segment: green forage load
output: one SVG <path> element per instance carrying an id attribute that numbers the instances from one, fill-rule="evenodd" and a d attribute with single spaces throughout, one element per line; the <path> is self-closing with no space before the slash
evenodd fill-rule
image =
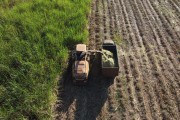
<path id="1" fill-rule="evenodd" d="M 104 49 L 102 50 L 103 54 L 102 59 L 104 68 L 105 67 L 114 67 L 115 65 L 113 57 L 114 57 L 112 52 L 111 52 L 107 50 Z"/>

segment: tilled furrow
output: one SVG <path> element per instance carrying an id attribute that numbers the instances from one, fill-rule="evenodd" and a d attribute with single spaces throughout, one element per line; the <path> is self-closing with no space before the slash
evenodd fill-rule
<path id="1" fill-rule="evenodd" d="M 174 9 L 176 12 L 177 17 L 180 18 L 180 14 L 179 16 L 180 10 L 180 6 L 179 8 L 180 4 L 180 3 L 179 3 L 175 0 L 169 0 L 169 2 L 174 8 Z"/>
<path id="2" fill-rule="evenodd" d="M 142 28 L 141 29 L 139 23 L 143 23 L 143 21 L 141 22 L 138 20 L 143 17 L 139 16 L 140 17 L 135 16 L 138 14 L 134 13 L 136 15 L 134 16 L 138 18 L 136 19 L 138 24 L 138 26 L 137 24 L 139 31 L 140 29 L 139 33 L 140 31 L 140 35 L 144 34 Z M 145 50 L 146 53 L 147 51 L 147 50 L 151 49 L 150 48 L 148 44 L 147 45 L 145 40 L 147 39 L 144 37 L 142 37 L 142 41 L 140 42 L 142 42 L 142 46 L 144 46 Z M 148 57 L 148 54 L 146 55 L 145 53 L 143 54 L 147 56 L 145 57 L 148 58 L 149 58 L 149 59 L 144 59 L 147 61 L 148 65 L 150 65 L 149 61 L 148 63 L 149 60 L 151 58 Z M 156 108 L 155 109 L 159 108 L 157 105 L 159 104 L 155 104 L 156 106 Z M 160 110 L 160 108 L 157 113 L 159 114 L 160 112 L 161 114 Z M 140 10 L 135 10 L 135 9 L 132 11 L 138 11 Z M 152 93 L 154 92 L 151 92 L 152 96 L 153 94 Z M 140 37 L 139 39 L 141 40 Z M 133 6 L 132 8 L 134 8 Z M 154 98 L 153 96 L 152 98 Z M 132 5 L 132 4 L 131 3 L 131 5 Z M 143 24 L 143 26 L 144 26 L 144 25 Z M 149 82 L 150 82 L 150 81 L 149 80 Z M 150 87 L 151 87 L 151 86 L 150 85 Z M 160 117 L 160 116 L 159 115 L 159 117 Z"/>
<path id="3" fill-rule="evenodd" d="M 133 83 L 133 76 L 132 76 L 129 64 L 129 61 L 126 55 L 124 55 L 124 62 L 125 74 L 127 82 L 127 94 L 129 102 L 132 108 L 132 111 L 129 111 L 130 116 L 131 120 L 132 118 L 136 119 L 140 119 L 140 111 L 138 107 L 137 98 L 135 94 Z"/>
<path id="4" fill-rule="evenodd" d="M 154 61 L 155 59 L 154 55 L 151 55 L 155 53 L 152 51 L 153 53 L 151 54 L 150 52 L 149 57 L 150 57 L 150 60 L 152 62 L 152 66 L 154 64 L 156 65 L 154 66 L 156 68 L 156 66 L 159 66 L 156 64 L 156 61 Z M 149 50 L 151 50 L 151 48 L 149 47 L 149 45 L 147 44 L 148 42 L 146 41 L 143 42 L 147 45 L 146 47 L 148 47 Z M 153 57 L 151 58 L 151 57 Z M 146 39 L 145 39 L 146 40 Z M 152 61 L 153 60 L 153 61 Z"/>
<path id="5" fill-rule="evenodd" d="M 173 75 L 170 76 L 174 77 L 172 76 L 176 77 L 174 79 L 175 82 L 176 80 L 178 87 L 180 85 L 179 81 L 180 82 L 178 79 L 179 77 L 179 71 L 177 71 L 172 67 L 174 66 L 167 66 L 172 64 L 170 63 L 172 62 L 169 62 L 168 61 L 169 61 L 173 59 L 169 58 L 169 60 L 166 62 L 168 62 L 168 63 L 165 62 L 166 67 L 167 65 L 166 69 L 167 70 L 168 70 L 175 75 L 171 76 Z M 157 46 L 161 46 L 159 47 L 163 50 L 160 50 L 163 52 L 167 50 L 165 48 L 167 47 L 163 45 L 165 44 L 163 43 L 162 42 L 163 46 L 161 44 Z M 156 42 L 159 42 L 160 37 L 159 38 L 157 34 L 155 34 L 156 41 L 157 39 L 158 41 Z M 177 64 L 176 66 L 178 70 L 180 66 Z M 175 58 L 177 58 L 175 56 L 177 55 L 172 56 Z M 168 54 L 169 53 L 163 55 L 170 55 Z M 161 36 L 163 35 L 161 34 L 158 35 Z M 154 25 L 155 28 L 157 25 Z M 158 32 L 161 33 L 163 32 Z M 166 56 L 164 57 L 167 58 Z M 164 41 L 164 38 L 163 39 Z"/>
<path id="6" fill-rule="evenodd" d="M 174 3 L 178 6 L 180 6 L 180 1 L 178 0 L 173 0 Z"/>
<path id="7" fill-rule="evenodd" d="M 89 46 L 91 49 L 95 49 L 96 45 L 95 47 L 95 30 L 96 32 L 95 27 L 95 11 L 97 7 L 96 4 L 96 0 L 94 0 L 92 4 L 91 9 L 92 9 L 91 14 L 89 18 L 90 19 L 89 24 Z"/>
<path id="8" fill-rule="evenodd" d="M 139 103 L 140 103 L 139 107 L 141 108 L 141 118 L 143 119 L 147 119 L 147 118 L 151 119 L 152 117 L 151 118 L 151 113 L 149 108 L 148 99 L 146 95 L 144 94 L 143 90 L 144 90 L 143 86 L 141 85 L 139 84 L 142 84 L 142 76 L 141 76 L 139 71 L 137 69 L 138 69 L 137 66 L 142 66 L 141 64 L 143 63 L 138 63 L 135 61 L 140 58 L 140 56 L 138 52 L 136 53 L 132 52 L 135 50 L 131 51 L 132 55 L 131 54 L 131 61 L 134 60 L 134 63 L 130 65 L 133 72 L 133 75 L 135 78 L 134 84 L 135 88 L 138 98 Z M 127 10 L 129 17 L 128 15 L 129 19 L 128 21 L 129 27 L 128 26 L 129 31 L 130 37 L 129 36 L 131 43 L 132 46 L 129 46 L 136 50 L 135 52 L 137 51 L 138 45 L 137 47 L 138 43 L 137 42 L 134 34 L 132 28 L 132 27 L 136 26 L 133 24 L 135 23 L 133 19 L 134 19 L 134 16 L 131 14 L 133 13 L 131 8 L 128 8 Z M 128 2 L 127 5 L 128 6 L 130 6 Z M 136 69 L 134 69 L 135 65 L 136 67 Z M 145 118 L 143 117 L 148 116 Z M 132 59 L 133 56 L 134 59 Z M 141 86 L 143 87 L 141 88 L 140 88 Z M 139 90 L 141 89 L 142 91 Z M 137 59 L 135 59 L 136 57 Z"/>
<path id="9" fill-rule="evenodd" d="M 147 50 L 150 50 L 151 51 L 151 49 L 150 46 L 147 44 L 148 43 L 148 41 L 144 41 L 144 43 L 147 49 Z M 149 56 L 149 60 L 151 60 L 152 59 L 155 60 L 156 58 L 154 57 L 154 52 L 148 54 L 153 54 L 152 56 L 153 58 L 151 58 L 151 56 L 148 55 Z M 147 16 L 145 14 L 143 19 L 147 20 Z M 153 64 L 157 62 L 152 62 L 152 65 L 158 66 L 158 64 Z M 147 38 L 143 40 L 147 40 Z M 141 11 L 142 14 L 143 12 Z M 140 6 L 139 4 L 138 6 Z M 148 23 L 146 23 L 144 25 Z M 141 21 L 144 22 L 144 21 Z M 149 27 L 146 27 L 149 28 Z M 148 30 L 148 29 L 145 29 Z M 138 4 L 138 2 L 137 3 Z M 148 26 L 148 25 L 147 25 Z M 149 32 L 148 32 L 149 33 Z M 147 34 L 146 34 L 147 35 Z M 148 37 L 149 38 L 149 37 Z"/>
<path id="10" fill-rule="evenodd" d="M 147 50 L 150 51 L 148 52 L 148 56 L 151 64 L 152 64 L 152 70 L 154 69 L 154 67 L 156 67 L 157 66 L 157 64 L 155 64 L 155 62 L 153 61 L 155 58 L 154 55 L 152 56 L 151 54 L 153 53 L 154 54 L 154 51 L 151 51 L 151 49 L 148 43 L 148 41 L 146 41 L 147 40 L 147 38 L 146 39 L 144 39 L 144 41 L 143 41 L 146 48 L 147 48 Z M 134 4 L 137 5 L 137 4 Z M 144 22 L 144 21 L 141 21 Z M 136 6 L 138 8 L 137 6 Z M 141 13 L 141 12 L 140 13 Z M 141 17 L 142 18 L 142 17 Z M 143 19 L 142 19 L 143 20 Z M 144 24 L 145 24 L 145 23 Z M 155 66 L 154 66 L 155 65 Z"/>
<path id="11" fill-rule="evenodd" d="M 167 69 L 168 71 L 168 67 L 165 68 L 165 64 L 162 63 L 161 60 L 157 63 L 159 63 L 159 67 L 157 67 L 162 69 L 158 69 L 161 71 L 159 71 L 161 78 L 164 82 L 164 84 L 167 88 L 165 89 L 168 90 L 171 95 L 171 97 L 172 95 L 174 99 L 176 96 L 175 94 L 175 96 L 171 94 L 171 90 L 176 86 L 174 84 L 175 81 L 172 81 L 173 85 L 172 84 L 168 85 L 170 84 L 166 84 L 170 82 L 164 77 L 168 75 L 169 72 L 170 74 L 170 71 L 166 72 Z M 158 50 L 155 48 L 157 47 L 153 48 L 156 50 L 154 50 L 156 55 L 160 55 Z M 177 105 L 178 101 L 177 103 L 175 99 L 174 101 L 175 101 Z M 173 77 L 172 74 L 171 77 Z M 176 78 L 173 79 L 176 80 Z M 176 90 L 177 92 L 179 91 L 177 90 Z M 168 89 L 171 88 L 172 88 L 172 89 Z M 175 105 L 174 106 L 176 109 Z M 147 8 L 146 9 L 147 11 Z M 165 71 L 162 71 L 163 70 Z"/>
<path id="12" fill-rule="evenodd" d="M 126 86 L 127 88 L 127 84 L 126 80 L 127 81 L 125 77 L 125 70 L 123 66 L 122 66 L 119 72 L 121 74 L 117 77 L 116 78 L 114 82 L 115 86 L 115 93 L 117 104 L 117 109 L 119 113 L 118 114 L 120 115 L 120 119 L 130 119 L 129 116 L 128 107 L 129 109 L 128 103 L 127 90 Z M 119 59 L 119 64 L 123 65 L 123 53 L 121 52 L 119 54 L 120 61 Z M 120 51 L 124 51 L 121 49 L 120 49 Z"/>
<path id="13" fill-rule="evenodd" d="M 162 0 L 159 0 L 159 4 L 160 5 L 154 4 L 153 4 L 156 8 L 154 9 L 158 11 L 157 12 L 160 16 L 160 18 L 162 22 L 161 22 L 164 27 L 163 26 L 164 30 L 168 36 L 172 38 L 173 41 L 172 41 L 168 43 L 173 43 L 177 42 L 176 43 L 175 45 L 179 44 L 180 45 L 179 41 L 177 40 L 180 39 L 180 32 L 179 27 L 180 27 L 179 25 L 175 26 L 173 25 L 176 23 L 175 18 L 176 18 L 175 16 L 172 20 L 173 15 L 174 17 L 171 7 L 169 7 L 167 3 L 161 3 L 160 1 Z"/>
<path id="14" fill-rule="evenodd" d="M 157 43 L 160 44 L 162 51 L 166 53 L 163 53 L 162 56 L 165 56 L 166 59 L 167 57 L 170 62 L 170 65 L 171 63 L 174 67 L 176 69 L 174 70 L 179 69 L 178 66 L 178 62 L 175 56 L 177 55 L 173 52 L 175 51 L 172 52 L 172 50 L 170 46 L 168 40 L 167 42 L 168 36 L 161 30 L 165 29 L 161 26 L 162 24 L 163 23 L 159 20 L 161 19 L 156 16 L 159 16 L 154 10 L 152 7 L 151 5 L 152 10 L 153 11 L 149 12 L 149 14 L 154 13 L 156 17 L 155 18 L 156 19 L 159 21 L 150 22 L 153 21 L 152 19 L 148 21 L 151 21 L 149 22 L 150 26 L 155 34 L 159 36 L 158 37 L 154 35 L 155 39 L 156 38 L 155 40 L 158 40 Z M 153 28 L 154 27 L 157 29 L 153 30 Z M 146 10 L 149 10 L 147 7 Z M 159 24 L 156 23 L 158 22 Z M 149 2 L 148 0 L 147 2 Z"/>
<path id="15" fill-rule="evenodd" d="M 173 31 L 169 30 L 170 28 L 171 30 L 171 26 L 167 23 L 167 21 L 164 16 L 160 13 L 160 9 L 159 11 L 156 5 L 152 3 L 152 1 L 149 0 L 149 2 L 151 2 L 151 5 L 154 10 L 152 11 L 155 11 L 155 15 L 156 13 L 158 17 L 159 15 L 158 24 L 159 22 L 159 27 L 161 27 L 160 31 L 161 30 L 164 30 L 165 33 L 165 31 L 167 32 L 171 32 L 169 35 L 170 37 Z M 163 39 L 160 39 L 162 43 L 162 46 L 163 44 L 165 48 L 166 46 L 166 51 L 168 56 L 169 54 L 169 58 L 176 69 L 180 69 L 176 67 L 180 66 L 179 65 L 179 60 L 178 62 L 177 57 L 173 56 L 172 52 L 173 53 L 174 53 L 170 48 L 169 42 L 167 42 L 167 40 L 168 39 L 164 38 L 168 36 L 162 32 L 160 34 L 162 35 L 159 37 Z M 177 44 L 179 44 L 179 40 L 178 39 Z"/>
<path id="16" fill-rule="evenodd" d="M 168 89 L 169 87 L 171 91 L 174 95 L 174 98 L 176 98 L 176 100 L 173 100 L 175 101 L 177 100 L 178 101 L 180 100 L 176 97 L 179 95 L 179 89 L 178 91 L 179 86 L 178 79 L 177 71 L 173 70 L 175 69 L 169 69 L 173 67 L 166 66 L 168 65 L 166 63 L 164 64 L 165 63 L 161 60 L 159 60 L 159 64 L 161 69 L 160 73 L 162 77 L 164 77 L 163 81 L 165 78 L 166 82 L 163 84 L 168 85 Z M 160 53 L 162 53 L 162 55 L 165 48 L 161 47 L 163 46 L 160 47 L 161 49 L 157 50 L 157 49 L 154 50 L 156 55 L 160 56 Z M 159 41 L 159 38 L 157 34 L 156 35 L 156 31 L 153 31 L 154 35 L 155 35 L 157 40 Z M 152 24 L 150 22 L 151 28 L 153 30 Z M 175 75 L 173 75 L 169 73 L 173 73 Z M 170 82 L 170 84 L 166 84 L 168 83 Z M 156 46 L 160 46 L 161 45 L 158 45 Z M 148 8 L 145 9 L 148 10 Z M 156 25 L 157 24 L 153 25 L 156 26 Z M 163 49 L 164 50 L 160 50 L 162 49 Z"/>
<path id="17" fill-rule="evenodd" d="M 153 7 L 151 6 L 148 7 L 146 3 L 144 3 L 147 11 L 152 17 L 151 16 L 149 19 L 150 23 L 149 21 L 150 28 L 152 29 L 152 34 L 154 38 L 154 39 L 151 39 L 154 40 L 155 38 L 156 41 L 154 42 L 158 42 L 155 44 L 157 44 L 157 48 L 160 54 L 161 53 L 160 57 L 159 55 L 158 57 L 164 61 L 167 59 L 164 59 L 162 58 L 169 58 L 166 60 L 168 60 L 167 62 L 171 63 L 170 64 L 171 65 L 170 67 L 171 69 L 171 66 L 173 67 L 172 65 L 173 65 L 171 62 L 172 58 L 170 58 L 168 57 L 170 53 L 167 52 L 166 49 L 167 46 L 165 42 L 163 41 L 167 38 L 161 37 L 164 36 L 163 31 L 162 33 L 161 29 L 157 23 L 158 22 L 153 20 L 158 19 L 157 17 L 158 15 L 153 14 L 154 10 L 153 12 L 153 8 L 151 12 L 150 9 L 151 8 Z M 176 55 L 177 54 L 173 54 L 174 59 Z M 173 71 L 177 71 L 174 69 L 173 69 Z M 176 66 L 177 68 L 178 70 L 178 66 Z M 150 18 L 154 18 L 152 19 L 150 19 Z M 176 73 L 178 72 L 174 72 Z M 152 22 L 153 21 L 155 22 Z"/>
<path id="18" fill-rule="evenodd" d="M 143 118 L 143 117 L 147 115 L 147 118 L 151 118 L 150 111 L 149 113 L 150 109 L 146 106 L 148 106 L 147 101 L 142 100 L 142 98 L 147 100 L 147 97 L 146 99 L 147 96 L 143 96 L 143 93 L 139 92 L 139 87 L 136 86 L 136 82 L 134 80 L 135 90 L 137 94 L 139 103 L 140 103 L 139 107 L 141 110 L 140 111 L 142 120 Z M 127 22 L 129 25 L 128 29 L 130 30 L 128 30 L 130 34 L 130 38 L 129 36 L 130 40 L 130 44 L 133 45 L 128 47 L 135 47 L 137 43 L 136 42 L 134 39 L 134 37 L 132 36 L 135 36 L 131 34 L 133 34 L 132 29 L 129 28 L 131 28 L 130 21 L 129 21 L 130 19 L 132 23 L 132 16 L 131 19 L 130 18 Z M 135 75 L 136 73 L 138 71 L 135 71 Z M 133 66 L 133 65 L 134 64 L 130 65 Z M 133 69 L 132 67 L 131 69 Z"/>
<path id="19" fill-rule="evenodd" d="M 169 24 L 171 26 L 166 28 L 167 29 L 164 29 L 167 41 L 168 41 L 173 51 L 173 52 L 178 53 L 178 49 L 180 44 L 179 40 L 180 36 L 180 22 L 178 17 L 177 19 L 177 15 L 174 14 L 173 9 L 174 7 L 170 4 L 165 2 L 164 4 L 163 2 L 162 8 L 158 10 L 162 11 L 161 13 L 165 18 Z M 152 11 L 149 13 L 152 14 Z M 154 19 L 150 20 L 153 21 L 153 20 Z M 156 24 L 158 22 L 157 20 Z M 145 9 L 148 10 L 150 9 Z M 145 2 L 144 0 L 143 2 Z"/>

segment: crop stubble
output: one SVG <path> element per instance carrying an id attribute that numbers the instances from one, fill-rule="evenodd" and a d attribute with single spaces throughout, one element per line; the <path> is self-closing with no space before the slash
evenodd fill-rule
<path id="1" fill-rule="evenodd" d="M 115 39 L 115 36 L 120 36 L 117 38 L 123 38 L 120 45 L 118 46 L 120 71 L 118 76 L 113 80 L 107 79 L 100 75 L 99 67 L 99 63 L 95 62 L 91 73 L 92 77 L 90 77 L 88 85 L 83 87 L 72 86 L 71 77 L 66 77 L 59 93 L 59 102 L 57 111 L 58 111 L 57 119 L 76 119 L 80 120 L 89 119 L 89 120 L 96 119 L 112 119 L 116 120 L 121 119 L 168 119 L 180 119 L 180 63 L 179 65 L 180 58 L 179 54 L 180 50 L 180 2 L 177 0 L 165 0 L 167 1 L 159 0 L 94 0 L 92 4 L 92 10 L 90 15 L 89 30 L 90 35 L 89 38 L 89 47 L 92 49 L 99 49 L 103 40 L 106 39 Z"/>

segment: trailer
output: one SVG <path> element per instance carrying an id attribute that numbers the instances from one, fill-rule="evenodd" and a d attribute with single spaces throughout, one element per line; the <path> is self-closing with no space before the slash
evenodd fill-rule
<path id="1" fill-rule="evenodd" d="M 112 78 L 118 75 L 119 71 L 118 57 L 118 53 L 116 44 L 111 40 L 104 40 L 103 44 L 102 45 L 102 50 L 107 50 L 111 52 L 112 53 L 113 53 L 114 66 L 110 66 L 110 65 L 108 66 L 104 64 L 103 59 L 103 55 L 101 55 L 101 66 L 102 74 L 103 76 Z"/>

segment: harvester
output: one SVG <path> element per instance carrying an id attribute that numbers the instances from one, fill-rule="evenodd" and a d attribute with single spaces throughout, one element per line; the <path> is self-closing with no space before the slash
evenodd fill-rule
<path id="1" fill-rule="evenodd" d="M 115 44 L 112 40 L 105 40 L 102 45 L 102 49 L 100 50 L 88 50 L 86 45 L 84 44 L 77 44 L 75 49 L 72 53 L 73 62 L 72 71 L 73 79 L 73 83 L 80 85 L 85 84 L 87 83 L 90 69 L 91 69 L 90 64 L 92 64 L 92 62 L 91 58 L 95 56 L 97 54 L 95 53 L 100 53 L 101 57 L 101 63 L 102 75 L 108 77 L 112 77 L 110 78 L 117 76 L 119 71 L 118 59 L 117 48 Z"/>
<path id="2" fill-rule="evenodd" d="M 89 66 L 90 58 L 88 54 L 87 53 L 86 45 L 84 44 L 78 44 L 77 46 L 76 44 L 76 49 L 77 50 L 73 51 L 72 57 L 74 62 L 72 68 L 72 72 L 74 79 L 73 77 L 73 82 L 77 84 L 85 84 L 87 82 L 89 73 Z"/>

